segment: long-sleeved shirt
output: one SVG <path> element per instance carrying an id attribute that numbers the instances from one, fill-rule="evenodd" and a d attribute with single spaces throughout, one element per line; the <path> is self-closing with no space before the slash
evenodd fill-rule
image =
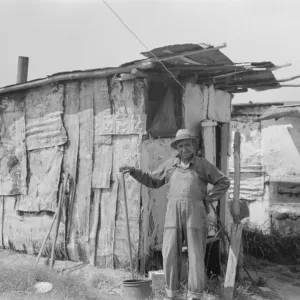
<path id="1" fill-rule="evenodd" d="M 219 200 L 222 195 L 227 191 L 230 185 L 230 180 L 216 167 L 204 158 L 194 157 L 190 162 L 188 168 L 194 168 L 198 175 L 205 184 L 212 184 L 214 187 L 208 192 L 207 196 L 213 201 Z M 150 188 L 159 188 L 165 184 L 169 182 L 172 172 L 177 168 L 182 168 L 180 164 L 180 159 L 178 155 L 176 158 L 171 158 L 159 166 L 154 172 L 150 173 L 143 172 L 142 170 L 135 169 L 129 174 L 139 182 L 144 185 Z"/>

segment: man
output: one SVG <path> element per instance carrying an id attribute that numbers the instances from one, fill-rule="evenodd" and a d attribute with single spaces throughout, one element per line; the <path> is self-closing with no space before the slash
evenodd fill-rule
<path id="1" fill-rule="evenodd" d="M 196 149 L 196 138 L 186 129 L 182 129 L 177 132 L 175 140 L 169 145 L 178 151 L 178 156 L 175 158 L 171 158 L 157 168 L 157 170 L 150 174 L 134 168 L 127 166 L 120 168 L 120 172 L 130 173 L 130 175 L 142 184 L 150 188 L 159 188 L 165 184 L 169 184 L 168 202 L 164 228 L 163 247 L 162 251 L 163 257 L 163 264 L 166 281 L 166 291 L 167 299 L 175 299 L 178 294 L 180 286 L 180 273 L 182 244 L 183 240 L 187 241 L 189 261 L 188 288 L 188 295 L 189 299 L 201 299 L 203 293 L 205 281 L 205 268 L 204 261 L 206 246 L 207 224 L 207 216 L 205 210 L 204 202 L 210 202 L 219 200 L 222 195 L 226 192 L 230 185 L 229 179 L 218 169 L 212 164 L 204 158 L 195 157 Z M 207 194 L 207 183 L 214 185 L 213 189 Z"/>

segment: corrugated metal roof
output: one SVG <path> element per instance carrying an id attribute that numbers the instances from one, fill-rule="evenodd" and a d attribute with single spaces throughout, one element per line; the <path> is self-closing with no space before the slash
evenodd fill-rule
<path id="1" fill-rule="evenodd" d="M 283 103 L 278 103 L 258 103 L 254 104 L 232 105 L 232 111 L 231 115 L 233 120 L 235 117 L 246 116 L 253 116 L 251 117 L 258 116 L 256 117 L 260 116 L 273 105 L 283 105 Z"/>
<path id="2" fill-rule="evenodd" d="M 187 62 L 184 58 L 178 58 L 172 59 L 167 61 L 168 64 L 177 66 L 184 65 L 197 65 L 197 63 L 205 65 L 219 64 L 222 65 L 232 65 L 233 63 L 228 57 L 218 50 L 215 50 L 207 52 L 202 53 L 200 52 L 191 55 L 183 56 L 195 62 Z M 151 52 L 142 52 L 141 54 L 148 58 L 153 58 L 154 56 L 161 57 L 172 54 L 181 53 L 186 51 L 199 50 L 207 49 L 214 46 L 203 44 L 177 44 L 175 45 L 171 45 L 153 49 Z"/>
<path id="3" fill-rule="evenodd" d="M 276 119 L 286 117 L 295 117 L 300 118 L 300 105 L 295 105 L 293 106 L 272 106 L 261 115 L 257 120 L 261 121 L 264 120 Z"/>
<path id="4" fill-rule="evenodd" d="M 141 76 L 141 71 L 138 76 L 130 73 L 134 68 L 142 70 L 143 74 L 161 76 L 173 80 L 175 76 L 179 81 L 192 80 L 204 84 L 214 84 L 216 88 L 233 93 L 242 92 L 246 92 L 248 88 L 258 91 L 280 88 L 280 85 L 271 71 L 284 66 L 276 66 L 271 62 L 234 63 L 224 54 L 219 49 L 226 47 L 226 43 L 215 47 L 205 44 L 195 44 L 189 43 L 182 44 L 170 45 L 154 49 L 148 52 L 141 53 L 147 59 L 138 60 L 127 63 L 115 68 L 108 68 L 85 70 L 79 70 L 68 72 L 59 72 L 43 78 L 30 81 L 21 84 L 8 86 L 0 88 L 0 94 L 34 87 L 56 82 L 72 80 L 79 80 L 88 78 L 120 76 L 122 74 L 131 74 L 126 78 L 132 78 Z M 167 67 L 170 72 L 166 71 L 162 64 L 158 62 L 154 55 Z M 174 76 L 170 76 L 171 71 Z"/>

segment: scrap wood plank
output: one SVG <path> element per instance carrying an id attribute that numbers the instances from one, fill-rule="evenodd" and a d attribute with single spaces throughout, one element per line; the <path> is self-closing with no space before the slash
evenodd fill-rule
<path id="1" fill-rule="evenodd" d="M 41 246 L 44 238 L 48 231 L 54 217 L 45 214 L 34 216 L 29 214 L 19 215 L 15 208 L 15 202 L 18 201 L 18 196 L 8 196 L 4 198 L 4 216 L 5 220 L 3 228 L 3 243 L 5 248 L 17 251 L 23 251 L 28 254 L 33 255 L 39 252 Z M 62 256 L 63 256 L 64 229 L 64 225 L 61 223 L 59 227 L 59 232 L 55 252 Z M 53 241 L 53 231 L 45 246 L 43 254 L 46 254 L 51 248 L 51 244 Z"/>
<path id="2" fill-rule="evenodd" d="M 91 80 L 85 80 L 81 82 L 80 97 L 79 129 L 79 156 L 78 174 L 74 204 L 74 215 L 76 215 L 76 221 L 73 225 L 72 229 L 77 234 L 76 238 L 78 247 L 79 259 L 84 261 L 87 257 L 88 246 L 89 226 L 90 203 L 91 193 L 92 175 L 93 153 L 93 134 L 94 128 L 93 115 L 93 86 Z"/>
<path id="3" fill-rule="evenodd" d="M 65 109 L 64 116 L 64 125 L 66 129 L 68 136 L 68 141 L 65 145 L 65 151 L 63 161 L 63 173 L 69 173 L 71 178 L 70 187 L 69 186 L 70 195 L 67 202 L 63 203 L 66 205 L 66 219 L 65 226 L 67 249 L 67 253 L 70 260 L 75 260 L 78 255 L 76 252 L 75 240 L 76 236 L 76 231 L 72 230 L 73 225 L 76 220 L 76 216 L 73 212 L 73 208 L 75 191 L 75 185 L 77 178 L 78 153 L 79 149 L 79 96 L 80 86 L 79 82 L 70 82 L 65 84 L 65 94 L 64 105 Z"/>
<path id="4" fill-rule="evenodd" d="M 28 193 L 25 195 L 21 195 L 20 201 L 17 205 L 17 210 L 25 212 L 33 212 L 37 213 L 43 211 L 49 211 L 56 212 L 57 198 L 61 168 L 63 157 L 63 146 L 57 146 L 55 147 L 41 148 L 36 150 L 28 151 L 28 176 L 27 180 L 28 184 Z"/>
<path id="5" fill-rule="evenodd" d="M 233 298 L 233 294 L 235 282 L 237 267 L 240 249 L 241 244 L 242 232 L 242 224 L 233 224 L 232 230 L 231 233 L 231 241 L 230 246 L 227 266 L 225 280 L 224 285 L 224 289 L 223 300 L 232 300 Z"/>
<path id="6" fill-rule="evenodd" d="M 104 116 L 103 113 L 107 114 L 107 116 L 111 114 L 111 108 L 110 104 L 108 87 L 107 78 L 103 79 L 98 79 L 93 81 L 94 107 L 94 157 L 92 179 L 92 188 L 109 188 L 112 168 L 113 149 L 111 136 L 104 137 L 99 129 L 101 129 L 101 125 Z"/>
<path id="7" fill-rule="evenodd" d="M 200 128 L 200 122 L 206 119 L 208 102 L 207 103 L 208 97 L 208 89 L 205 87 L 202 88 L 199 84 L 187 83 L 183 98 L 183 104 L 184 112 L 183 119 L 185 127 L 191 131 L 196 135 L 198 135 Z"/>
<path id="8" fill-rule="evenodd" d="M 115 232 L 115 228 L 116 224 L 115 220 L 116 218 L 117 200 L 118 196 L 118 181 L 112 181 L 109 189 L 102 189 L 101 193 L 100 214 L 100 229 L 98 233 L 97 249 L 96 258 L 96 265 L 102 268 L 114 268 L 113 260 Z"/>
<path id="9" fill-rule="evenodd" d="M 0 114 L 1 141 L 0 148 L 1 157 L 0 174 L 1 174 L 0 181 L 0 195 L 6 196 L 13 195 L 17 195 L 21 194 L 26 195 L 27 191 L 26 179 L 27 177 L 27 168 L 25 136 L 25 108 L 23 93 L 17 93 L 0 98 L 1 109 Z"/>
<path id="10" fill-rule="evenodd" d="M 97 244 L 96 245 L 97 240 L 98 226 L 99 228 L 101 209 L 101 189 L 93 189 L 93 198 L 91 204 L 91 212 L 90 225 L 90 229 L 91 227 L 89 238 L 89 263 L 94 266 L 95 266 L 96 262 L 96 258 Z"/>

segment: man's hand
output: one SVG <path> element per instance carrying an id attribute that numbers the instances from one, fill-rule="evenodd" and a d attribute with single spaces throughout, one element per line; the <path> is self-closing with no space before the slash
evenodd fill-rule
<path id="1" fill-rule="evenodd" d="M 124 167 L 120 167 L 119 171 L 125 174 L 128 173 L 130 173 L 134 171 L 136 169 L 134 167 L 126 166 L 122 166 Z"/>
<path id="2" fill-rule="evenodd" d="M 212 202 L 211 198 L 207 195 L 206 195 L 203 202 L 204 202 L 205 210 L 208 215 L 210 212 L 210 205 Z"/>

